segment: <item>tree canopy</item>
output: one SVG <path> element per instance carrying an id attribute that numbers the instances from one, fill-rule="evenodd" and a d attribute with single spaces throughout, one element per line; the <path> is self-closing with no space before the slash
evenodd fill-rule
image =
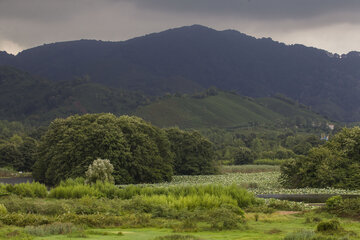
<path id="1" fill-rule="evenodd" d="M 345 128 L 337 134 L 328 142 L 324 145 L 310 150 L 308 155 L 304 157 L 299 157 L 292 161 L 285 163 L 281 168 L 282 173 L 281 177 L 284 184 L 291 187 L 329 187 L 355 189 L 360 189 L 360 127 L 354 127 L 353 129 Z"/>
<path id="2" fill-rule="evenodd" d="M 208 140 L 195 131 L 187 132 L 188 131 L 183 131 L 177 128 L 166 129 L 166 132 L 171 144 L 171 150 L 174 154 L 174 168 L 175 174 L 180 175 L 190 175 L 213 174 L 217 172 L 216 165 L 214 159 L 215 156 L 213 144 Z"/>
<path id="3" fill-rule="evenodd" d="M 51 185 L 57 184 L 62 180 L 68 178 L 73 178 L 84 175 L 89 165 L 97 158 L 109 159 L 114 168 L 113 176 L 116 184 L 137 183 L 151 183 L 171 180 L 173 174 L 172 167 L 172 154 L 170 150 L 170 144 L 164 131 L 146 122 L 139 118 L 126 116 L 117 117 L 112 114 L 87 114 L 80 116 L 76 115 L 63 119 L 56 119 L 50 125 L 46 133 L 39 144 L 38 159 L 34 166 L 33 176 L 36 180 Z"/>

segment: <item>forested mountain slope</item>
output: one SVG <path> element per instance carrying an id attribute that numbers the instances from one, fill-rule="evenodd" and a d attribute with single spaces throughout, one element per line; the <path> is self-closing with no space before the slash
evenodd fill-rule
<path id="1" fill-rule="evenodd" d="M 156 95 L 161 95 L 167 92 L 174 92 L 186 93 L 193 92 L 213 86 L 226 90 L 233 90 L 245 96 L 258 97 L 265 97 L 280 93 L 312 107 L 317 111 L 337 120 L 346 121 L 360 120 L 360 55 L 355 51 L 341 57 L 322 50 L 300 45 L 286 45 L 267 38 L 257 39 L 233 30 L 219 31 L 197 25 L 169 30 L 121 42 L 106 42 L 90 40 L 83 40 L 48 44 L 23 51 L 16 56 L 9 55 L 3 52 L 0 55 L 0 65 L 11 65 L 27 71 L 38 76 L 42 76 L 55 81 L 72 79 L 76 76 L 88 76 L 92 81 L 108 86 L 112 86 L 130 90 L 137 90 Z"/>

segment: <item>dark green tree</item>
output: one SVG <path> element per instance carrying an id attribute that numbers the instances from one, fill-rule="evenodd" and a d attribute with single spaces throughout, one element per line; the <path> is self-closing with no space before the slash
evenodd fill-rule
<path id="1" fill-rule="evenodd" d="M 250 164 L 254 161 L 256 157 L 255 153 L 250 149 L 246 147 L 240 147 L 237 151 L 235 155 L 234 162 L 235 164 L 239 165 Z"/>
<path id="2" fill-rule="evenodd" d="M 56 119 L 50 125 L 46 133 L 39 144 L 38 159 L 34 166 L 33 176 L 36 180 L 51 185 L 58 184 L 62 179 L 84 176 L 89 166 L 96 158 L 109 159 L 114 168 L 113 176 L 116 184 L 135 183 L 151 183 L 171 180 L 172 174 L 172 155 L 170 151 L 170 145 L 165 133 L 160 129 L 155 127 L 139 118 L 126 116 L 117 117 L 111 114 L 87 114 L 80 116 L 76 115 L 65 119 Z"/>
<path id="3" fill-rule="evenodd" d="M 177 128 L 166 129 L 167 136 L 171 144 L 171 149 L 174 154 L 174 168 L 175 174 L 180 175 L 200 175 L 213 174 L 217 172 L 217 167 L 214 158 L 215 154 L 213 145 L 210 141 L 203 137 L 198 132 L 194 131 L 183 131 Z"/>
<path id="4" fill-rule="evenodd" d="M 295 160 L 285 163 L 281 168 L 281 178 L 284 184 L 285 185 L 291 187 L 330 187 L 354 189 L 360 189 L 360 128 L 356 127 L 351 129 L 345 128 L 324 145 L 310 150 L 308 156 L 299 157 Z"/>
<path id="5" fill-rule="evenodd" d="M 22 155 L 18 148 L 15 144 L 8 142 L 7 142 L 0 145 L 0 167 L 11 167 L 17 170 L 23 165 Z"/>

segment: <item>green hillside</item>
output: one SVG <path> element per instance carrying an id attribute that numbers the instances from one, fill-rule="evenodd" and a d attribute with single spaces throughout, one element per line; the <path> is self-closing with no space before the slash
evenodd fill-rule
<path id="1" fill-rule="evenodd" d="M 60 82 L 54 82 L 33 76 L 25 72 L 9 67 L 0 67 L 0 119 L 14 121 L 28 121 L 37 125 L 47 123 L 58 117 L 66 117 L 70 115 L 76 114 L 110 112 L 118 115 L 125 114 L 131 111 L 141 104 L 145 104 L 149 101 L 146 96 L 136 92 L 125 90 L 110 88 L 92 82 L 86 78 L 77 78 L 72 80 Z"/>
<path id="2" fill-rule="evenodd" d="M 178 126 L 182 128 L 225 127 L 225 128 L 250 126 L 257 125 L 272 125 L 285 126 L 289 125 L 293 126 L 297 124 L 302 126 L 318 124 L 326 121 L 323 117 L 307 109 L 307 107 L 295 103 L 290 100 L 278 98 L 267 98 L 255 99 L 234 94 L 233 93 L 219 92 L 217 95 L 200 98 L 196 98 L 187 96 L 178 97 L 174 96 L 164 98 L 149 105 L 139 107 L 134 114 L 158 126 L 163 127 Z"/>

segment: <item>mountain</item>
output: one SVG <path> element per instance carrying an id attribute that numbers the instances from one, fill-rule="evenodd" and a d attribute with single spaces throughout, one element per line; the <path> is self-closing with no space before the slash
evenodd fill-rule
<path id="1" fill-rule="evenodd" d="M 214 86 L 226 90 L 233 90 L 242 95 L 253 97 L 267 97 L 280 93 L 312 107 L 312 109 L 335 120 L 344 121 L 360 121 L 360 55 L 356 51 L 341 56 L 317 49 L 300 45 L 286 45 L 267 38 L 258 39 L 232 30 L 218 31 L 197 25 L 172 29 L 121 42 L 106 42 L 91 40 L 83 40 L 48 44 L 23 51 L 16 56 L 0 54 L 0 64 L 14 66 L 38 76 L 44 77 L 56 81 L 68 80 L 77 77 L 88 76 L 92 81 L 107 86 L 116 87 L 129 90 L 139 90 L 148 94 L 159 95 L 166 93 L 192 93 Z"/>
<path id="2" fill-rule="evenodd" d="M 106 112 L 111 112 L 117 114 L 123 114 L 131 111 L 141 104 L 146 104 L 149 100 L 141 94 L 117 89 L 111 89 L 99 84 L 93 83 L 85 78 L 81 78 L 62 82 L 55 82 L 40 78 L 35 77 L 25 72 L 9 67 L 0 67 L 0 119 L 5 120 L 27 121 L 34 124 L 43 124 L 51 121 L 57 117 L 64 117 L 75 114 Z"/>
<path id="3" fill-rule="evenodd" d="M 292 127 L 296 126 L 303 127 L 310 127 L 322 125 L 325 126 L 328 121 L 321 116 L 312 112 L 306 107 L 282 96 L 267 98 L 260 98 L 256 99 L 242 96 L 234 93 L 220 91 L 216 93 L 191 96 L 167 96 L 151 104 L 138 107 L 136 111 L 132 113 L 160 127 L 168 127 L 177 126 L 181 128 L 194 128 L 196 129 L 214 127 L 225 128 L 232 128 L 245 127 L 257 125 L 272 127 Z"/>

